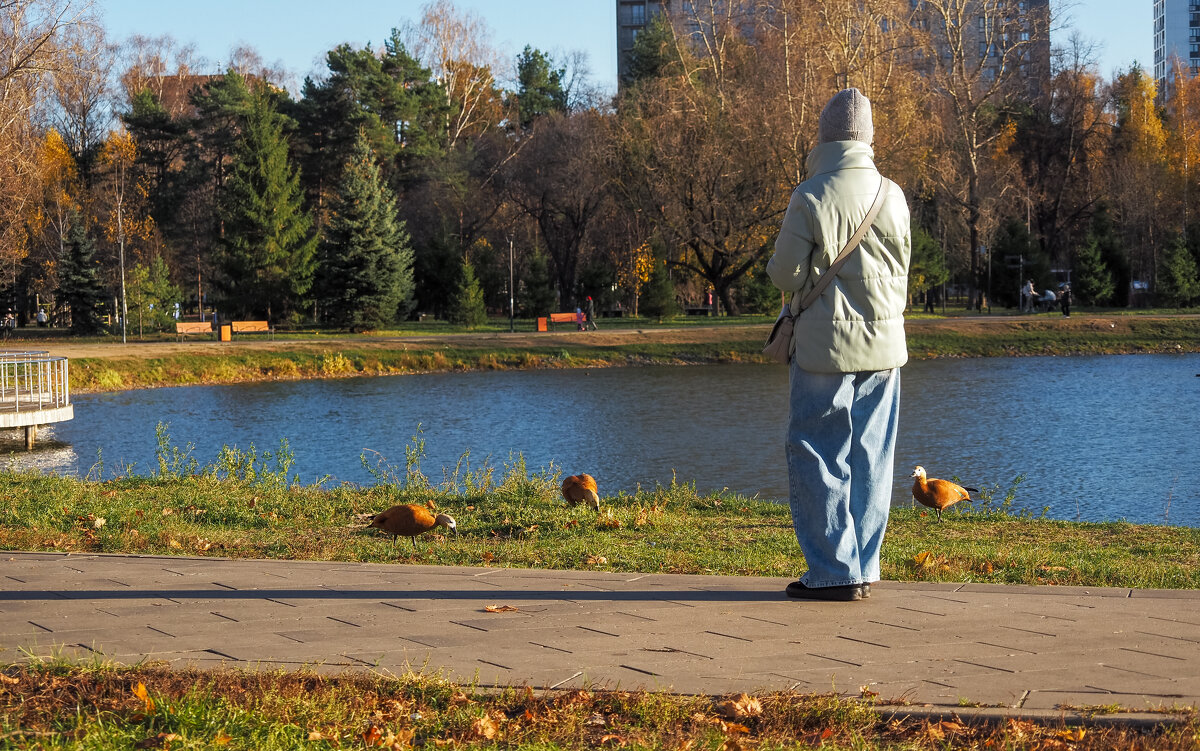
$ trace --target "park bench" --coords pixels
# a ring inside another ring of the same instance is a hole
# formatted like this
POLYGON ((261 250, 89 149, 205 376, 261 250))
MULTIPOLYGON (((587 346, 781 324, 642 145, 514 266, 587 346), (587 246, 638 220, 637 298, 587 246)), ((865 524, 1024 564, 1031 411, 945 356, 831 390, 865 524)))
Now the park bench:
POLYGON ((273 330, 270 326, 268 321, 233 321, 231 325, 233 334, 262 333, 268 334, 268 338, 273 338, 273 330))
POLYGON ((175 324, 175 328, 179 341, 182 341, 185 336, 189 334, 211 334, 212 330, 211 322, 193 322, 177 321, 175 324))
POLYGON ((577 325, 576 314, 573 312, 564 312, 562 313, 551 313, 548 318, 549 322, 551 326, 556 323, 566 323, 575 326, 577 325))

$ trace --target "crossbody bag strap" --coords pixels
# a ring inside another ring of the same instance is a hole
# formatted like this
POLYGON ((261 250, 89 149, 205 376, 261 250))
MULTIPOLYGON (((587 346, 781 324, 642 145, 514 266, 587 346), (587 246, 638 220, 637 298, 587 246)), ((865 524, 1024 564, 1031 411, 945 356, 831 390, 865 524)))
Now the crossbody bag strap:
POLYGON ((855 249, 860 245, 865 235, 877 216, 884 201, 888 179, 881 177, 880 185, 874 200, 863 220, 832 263, 826 273, 822 275, 814 286, 801 302, 800 311, 805 310, 813 304, 827 287, 855 249))

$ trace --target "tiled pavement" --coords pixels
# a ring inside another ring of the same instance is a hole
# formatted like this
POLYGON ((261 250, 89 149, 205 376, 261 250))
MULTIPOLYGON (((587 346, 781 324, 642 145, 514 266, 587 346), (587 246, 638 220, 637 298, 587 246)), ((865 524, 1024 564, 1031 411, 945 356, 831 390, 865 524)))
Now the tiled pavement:
POLYGON ((582 686, 716 694, 778 690, 859 695, 864 687, 888 698, 949 709, 975 704, 1027 711, 1116 704, 1129 710, 1200 706, 1200 592, 880 582, 869 600, 857 603, 804 603, 786 599, 783 579, 367 564, 0 552, 0 663, 21 661, 29 654, 87 657, 95 653, 124 664, 152 658, 180 665, 348 669, 431 672, 483 685, 582 686), (489 613, 488 606, 516 608, 489 613))

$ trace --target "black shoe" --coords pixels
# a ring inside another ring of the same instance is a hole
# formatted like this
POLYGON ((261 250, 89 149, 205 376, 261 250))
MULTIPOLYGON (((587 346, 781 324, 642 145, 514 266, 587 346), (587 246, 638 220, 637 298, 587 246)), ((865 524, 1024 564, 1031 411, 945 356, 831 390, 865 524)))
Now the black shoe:
POLYGON ((865 582, 860 585, 862 599, 870 598, 871 594, 871 587, 870 583, 865 582))
POLYGON ((798 599, 833 601, 858 601, 864 597, 862 586, 857 584, 827 587, 808 587, 799 581, 789 583, 786 588, 787 596, 798 599))

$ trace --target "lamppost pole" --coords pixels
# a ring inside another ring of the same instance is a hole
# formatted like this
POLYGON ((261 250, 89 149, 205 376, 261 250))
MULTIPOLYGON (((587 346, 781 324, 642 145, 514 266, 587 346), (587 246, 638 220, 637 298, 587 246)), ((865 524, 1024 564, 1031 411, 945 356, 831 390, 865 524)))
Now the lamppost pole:
POLYGON ((513 241, 510 236, 509 240, 510 250, 510 278, 509 282, 510 302, 510 333, 515 332, 515 302, 514 279, 513 246, 513 241))

